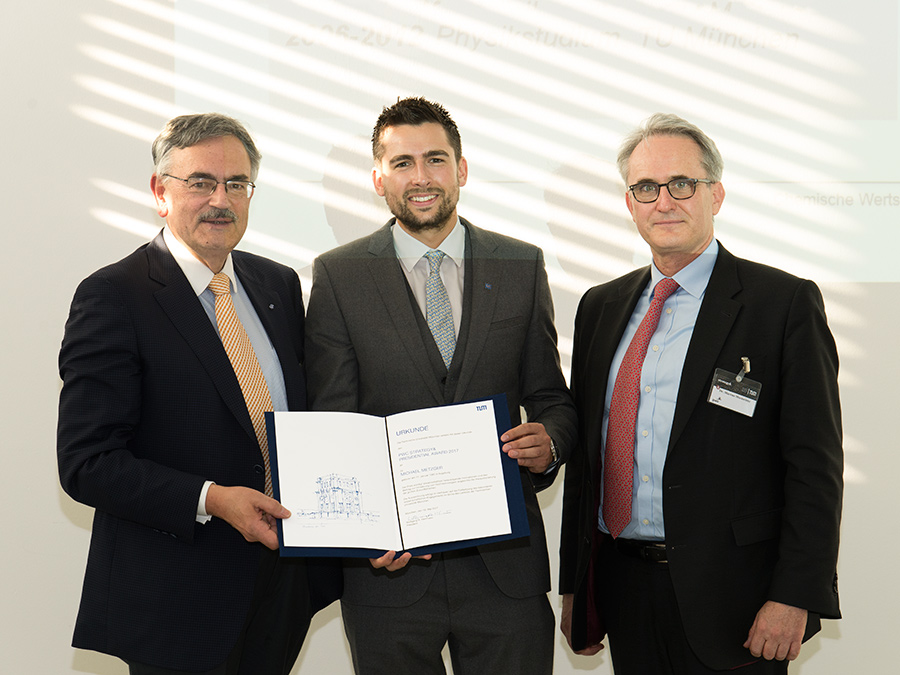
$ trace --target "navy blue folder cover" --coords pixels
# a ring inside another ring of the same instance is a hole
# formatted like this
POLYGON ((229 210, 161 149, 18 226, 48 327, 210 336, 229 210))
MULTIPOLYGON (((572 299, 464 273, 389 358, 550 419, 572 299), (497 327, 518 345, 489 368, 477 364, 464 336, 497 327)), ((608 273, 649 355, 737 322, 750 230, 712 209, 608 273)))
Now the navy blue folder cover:
MULTIPOLYGON (((511 533, 482 538, 441 543, 408 550, 414 555, 432 554, 455 549, 471 547, 529 536, 530 531, 525 506, 519 467, 517 461, 502 452, 499 437, 511 428, 511 423, 505 394, 500 394, 483 400, 492 400, 498 435, 498 452, 500 453, 511 527, 511 533)), ((280 555, 287 557, 360 557, 375 558, 383 556, 386 550, 355 548, 310 547, 288 546, 284 545, 282 522, 277 522, 280 555)), ((275 430, 273 413, 266 413, 267 431, 274 497, 280 501, 280 490, 275 430)))

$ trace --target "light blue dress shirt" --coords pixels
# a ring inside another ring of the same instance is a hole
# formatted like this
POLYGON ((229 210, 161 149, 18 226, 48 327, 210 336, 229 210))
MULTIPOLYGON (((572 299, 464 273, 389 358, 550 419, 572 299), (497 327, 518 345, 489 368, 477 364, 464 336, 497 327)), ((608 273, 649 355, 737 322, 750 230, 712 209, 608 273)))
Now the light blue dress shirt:
MULTIPOLYGON (((641 373, 641 393, 637 413, 632 518, 621 534, 621 538, 657 541, 665 540, 662 479, 683 365, 701 304, 718 254, 718 244, 714 238, 703 253, 672 277, 681 287, 666 300, 656 331, 652 335, 641 373)), ((611 400, 616 376, 627 349, 649 307, 656 284, 666 277, 651 263, 651 281, 641 295, 620 342, 610 369, 604 407, 602 430, 605 447, 611 400)), ((600 530, 609 533, 603 520, 601 501, 599 524, 600 530)))

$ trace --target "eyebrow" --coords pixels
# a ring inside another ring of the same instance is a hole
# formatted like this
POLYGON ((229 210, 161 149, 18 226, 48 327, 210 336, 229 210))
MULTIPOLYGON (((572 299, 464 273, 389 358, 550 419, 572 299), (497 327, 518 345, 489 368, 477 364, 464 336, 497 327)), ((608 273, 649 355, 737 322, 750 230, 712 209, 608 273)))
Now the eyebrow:
MULTIPOLYGON (((667 180, 658 184, 664 184, 669 182, 673 180, 684 179, 690 178, 690 176, 683 174, 677 174, 675 175, 671 175, 667 180)), ((654 180, 649 178, 642 178, 637 180, 635 184, 640 183, 647 183, 645 182, 654 183, 658 182, 654 180)))
MULTIPOLYGON (((204 179, 217 180, 215 176, 207 172, 193 172, 186 178, 200 178, 204 179)), ((249 182, 249 177, 245 174, 238 174, 227 178, 224 182, 237 181, 249 182)))
MULTIPOLYGON (((444 150, 438 149, 430 150, 424 153, 423 157, 427 159, 434 157, 449 157, 450 153, 444 150)), ((402 161, 415 160, 414 156, 410 154, 406 154, 393 157, 389 160, 389 164, 394 164, 402 161)))

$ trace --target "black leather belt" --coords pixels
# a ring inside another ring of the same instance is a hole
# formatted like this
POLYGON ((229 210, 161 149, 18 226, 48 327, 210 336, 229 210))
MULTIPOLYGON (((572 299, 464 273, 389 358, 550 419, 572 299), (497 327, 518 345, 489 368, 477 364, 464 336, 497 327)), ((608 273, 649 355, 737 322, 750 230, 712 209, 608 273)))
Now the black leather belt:
POLYGON ((655 542, 615 538, 615 545, 618 552, 627 556, 640 559, 647 562, 660 563, 667 563, 667 550, 664 542, 655 542))

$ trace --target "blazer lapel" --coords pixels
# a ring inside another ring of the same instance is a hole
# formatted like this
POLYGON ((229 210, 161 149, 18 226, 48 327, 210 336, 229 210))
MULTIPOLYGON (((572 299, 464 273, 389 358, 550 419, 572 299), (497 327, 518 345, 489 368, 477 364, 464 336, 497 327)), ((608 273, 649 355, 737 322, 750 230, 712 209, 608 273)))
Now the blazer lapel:
POLYGON ((272 344, 277 353, 282 370, 288 402, 289 410, 302 410, 306 408, 306 390, 302 367, 291 339, 291 329, 288 323, 283 302, 279 294, 266 286, 255 269, 239 252, 235 251, 232 255, 232 259, 241 281, 272 344))
POLYGON ((398 335, 398 341, 403 345, 409 356, 411 363, 419 370, 426 385, 438 404, 443 402, 442 385, 435 377, 425 344, 415 314, 415 309, 410 301, 407 282, 394 248, 391 230, 392 220, 371 236, 369 247, 370 260, 368 266, 371 282, 378 291, 382 301, 398 335))
POLYGON ((584 361, 586 367, 582 379, 591 379, 592 383, 588 389, 584 409, 598 411, 596 423, 584 426, 593 432, 590 437, 585 439, 592 466, 596 467, 599 463, 602 428, 602 420, 612 361, 636 305, 650 278, 650 268, 646 267, 624 278, 620 286, 610 293, 610 297, 603 303, 598 314, 592 318, 591 325, 582 327, 582 331, 591 330, 591 339, 584 361))
POLYGON ((459 399, 467 389, 475 373, 475 365, 488 337, 496 306, 497 292, 494 288, 503 281, 499 276, 498 266, 494 262, 494 252, 497 247, 497 242, 490 232, 475 227, 463 219, 459 219, 467 230, 472 253, 471 257, 466 259, 466 265, 472 265, 471 287, 471 303, 463 308, 462 324, 469 327, 465 339, 463 361, 456 390, 456 398, 459 399))
POLYGON ((701 404, 705 394, 711 383, 710 376, 714 369, 718 357, 742 306, 734 297, 742 288, 738 277, 735 257, 719 244, 719 253, 695 325, 685 359, 672 427, 669 448, 670 454, 696 406, 701 404))
POLYGON ((154 295, 159 304, 206 370, 226 404, 251 438, 256 438, 243 396, 230 362, 219 337, 197 297, 177 263, 167 248, 160 233, 147 247, 150 278, 163 286, 154 295))

